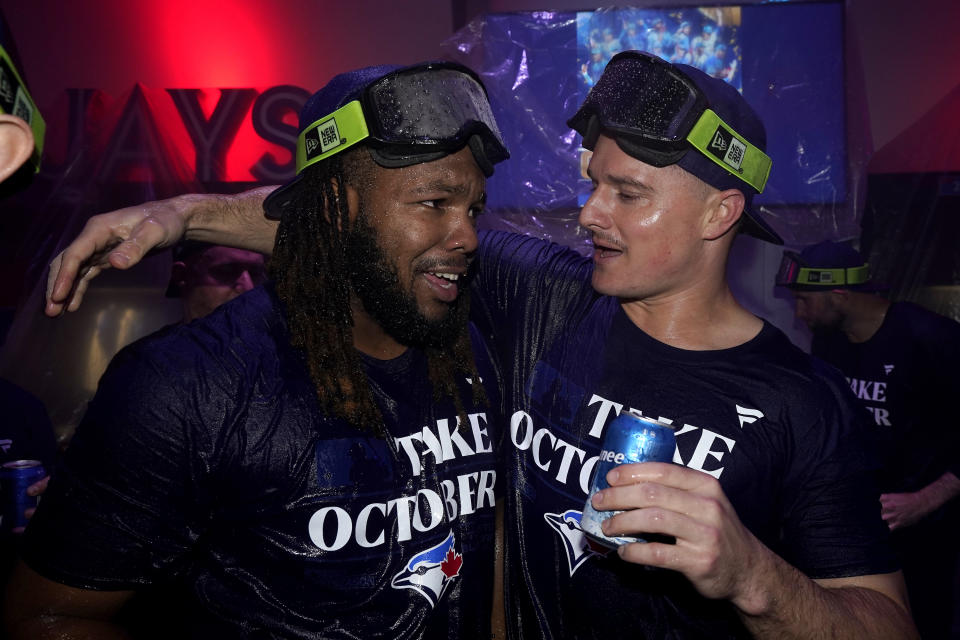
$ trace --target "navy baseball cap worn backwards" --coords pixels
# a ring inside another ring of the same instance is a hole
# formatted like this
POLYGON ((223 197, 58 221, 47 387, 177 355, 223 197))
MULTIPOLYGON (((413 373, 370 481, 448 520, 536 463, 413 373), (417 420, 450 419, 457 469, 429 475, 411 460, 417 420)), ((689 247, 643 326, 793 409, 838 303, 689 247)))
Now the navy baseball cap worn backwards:
POLYGON ((584 148, 592 150, 601 133, 612 138, 625 153, 656 168, 675 164, 719 190, 739 189, 746 199, 742 231, 773 244, 783 244, 782 238, 752 208, 752 198, 765 188, 772 163, 765 152, 766 134, 761 120, 736 89, 722 79, 714 78, 691 66, 670 63, 654 55, 637 51, 625 51, 614 56, 576 114, 568 121, 568 125, 582 135, 584 148))
POLYGON ((847 243, 828 241, 824 241, 804 248, 799 254, 792 251, 784 251, 775 284, 797 291, 828 291, 833 289, 872 290, 883 288, 874 286, 869 275, 869 264, 865 262, 860 253, 847 243))
POLYGON ((467 67, 453 62, 428 62, 406 67, 387 65, 368 67, 337 75, 306 102, 300 114, 296 158, 296 177, 269 195, 264 204, 266 217, 277 220, 293 198, 304 169, 364 141, 377 165, 389 168, 397 168, 436 160, 469 146, 478 165, 488 178, 493 172, 493 165, 506 159, 509 155, 493 115, 485 88, 477 75, 467 67))

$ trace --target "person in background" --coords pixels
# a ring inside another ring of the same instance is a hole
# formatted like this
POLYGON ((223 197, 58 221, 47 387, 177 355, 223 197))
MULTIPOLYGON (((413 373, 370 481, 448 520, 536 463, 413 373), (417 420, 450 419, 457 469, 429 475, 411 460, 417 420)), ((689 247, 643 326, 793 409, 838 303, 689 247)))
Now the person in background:
POLYGON ((500 380, 483 341, 468 323, 470 267, 477 248, 476 217, 484 210, 486 177, 508 156, 477 74, 455 63, 427 63, 405 67, 370 67, 336 75, 301 110, 296 178, 270 196, 270 218, 280 223, 270 265, 271 280, 188 324, 175 325, 124 348, 112 361, 25 536, 23 555, 7 590, 4 614, 14 640, 53 632, 59 637, 119 637, 116 617, 134 594, 149 585, 178 585, 185 603, 175 609, 188 637, 263 637, 444 638, 489 636, 493 592, 496 468, 493 455, 500 380))
POLYGON ((180 298, 183 306, 183 322, 189 322, 207 315, 222 304, 264 283, 266 279, 266 268, 264 255, 249 251, 195 241, 184 241, 174 247, 170 280, 165 295, 170 298, 180 298))
POLYGON ((882 515, 892 532, 892 538, 901 560, 914 616, 923 638, 948 638, 960 597, 955 586, 960 552, 960 423, 951 401, 960 394, 960 324, 911 302, 893 302, 880 295, 862 255, 848 243, 825 241, 805 247, 800 253, 785 251, 777 283, 793 292, 796 316, 813 331, 811 353, 840 369, 861 405, 870 413, 874 427, 873 435, 882 453, 881 488, 882 515))

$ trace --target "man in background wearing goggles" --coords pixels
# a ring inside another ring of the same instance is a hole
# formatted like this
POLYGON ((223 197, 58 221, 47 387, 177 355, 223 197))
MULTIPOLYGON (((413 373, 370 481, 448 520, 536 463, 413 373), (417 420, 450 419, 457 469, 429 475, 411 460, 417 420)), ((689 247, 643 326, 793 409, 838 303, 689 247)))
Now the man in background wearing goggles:
MULTIPOLYGON (((500 452, 507 476, 505 538, 507 621, 510 637, 712 638, 813 637, 827 629, 833 637, 915 637, 901 579, 889 549, 858 435, 862 416, 841 377, 827 377, 776 328, 749 313, 734 299, 725 279, 726 258, 738 230, 780 244, 780 238, 750 205, 765 184, 769 168, 762 123, 735 89, 690 67, 671 65, 639 52, 616 55, 571 123, 592 152, 587 173, 596 188, 580 214, 580 224, 592 233, 595 249, 591 261, 566 248, 525 236, 496 232, 481 234, 472 318, 493 339, 504 366, 510 428, 500 452), (626 544, 616 552, 587 543, 578 523, 606 424, 628 406, 677 426, 676 465, 649 463, 621 468, 594 505, 603 510, 625 510, 606 522, 605 534, 658 533, 677 541, 626 544), (646 571, 632 562, 674 571, 646 571)), ((149 204, 150 225, 135 225, 143 211, 122 210, 101 216, 51 265, 48 314, 76 308, 92 273, 107 266, 126 267, 140 259, 145 249, 173 243, 186 227, 222 227, 218 241, 233 237, 227 207, 271 233, 259 212, 260 195, 250 194, 216 205, 208 199, 191 210, 181 201, 149 204), (120 241, 113 253, 100 251, 120 241), (77 280, 80 266, 91 269, 77 280)), ((247 249, 270 243, 245 239, 247 249)))
POLYGON ((870 277, 869 266, 858 251, 847 243, 824 241, 804 248, 800 253, 785 251, 775 284, 788 288, 796 300, 796 317, 806 323, 813 333, 811 353, 837 367, 847 379, 860 404, 869 411, 875 425, 872 435, 881 450, 882 462, 880 487, 882 515, 892 532, 892 541, 900 556, 914 618, 923 638, 948 638, 960 600, 955 583, 960 560, 960 499, 960 427, 952 401, 960 392, 960 324, 916 304, 904 301, 892 302, 878 293, 883 289, 870 277))
POLYGON ((431 63, 410 67, 380 66, 339 74, 309 99, 301 112, 296 178, 269 195, 268 212, 279 224, 266 285, 246 292, 192 323, 170 326, 121 350, 110 365, 25 535, 23 557, 8 588, 7 620, 13 639, 55 631, 108 639, 121 633, 115 617, 137 592, 161 586, 168 614, 145 629, 153 637, 415 638, 488 637, 493 593, 496 466, 492 447, 497 432, 498 376, 479 333, 468 324, 470 266, 477 248, 476 220, 485 203, 485 178, 507 154, 478 77, 459 64, 431 63))

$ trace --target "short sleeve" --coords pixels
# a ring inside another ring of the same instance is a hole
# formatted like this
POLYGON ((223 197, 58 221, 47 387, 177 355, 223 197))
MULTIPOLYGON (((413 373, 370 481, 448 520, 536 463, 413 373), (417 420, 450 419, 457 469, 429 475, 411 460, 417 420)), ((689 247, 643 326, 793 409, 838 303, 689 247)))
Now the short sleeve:
POLYGON ((879 492, 876 481, 878 458, 868 431, 867 414, 860 409, 835 369, 814 359, 814 365, 823 381, 812 398, 819 398, 818 419, 799 433, 791 475, 801 479, 786 508, 786 518, 783 528, 784 557, 810 577, 820 579, 893 572, 899 568, 890 546, 888 530, 880 515, 879 492))

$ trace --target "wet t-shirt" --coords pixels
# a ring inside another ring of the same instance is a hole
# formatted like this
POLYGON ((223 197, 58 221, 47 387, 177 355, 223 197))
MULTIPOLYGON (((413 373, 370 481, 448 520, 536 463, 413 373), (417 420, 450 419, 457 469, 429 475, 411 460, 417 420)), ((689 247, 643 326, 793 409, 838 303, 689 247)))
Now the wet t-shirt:
POLYGON ((858 400, 870 413, 874 427, 871 431, 884 452, 884 475, 883 490, 892 492, 915 491, 929 484, 948 471, 960 477, 960 423, 952 402, 960 393, 960 324, 912 303, 896 302, 891 304, 879 329, 869 340, 858 344, 848 341, 842 332, 819 333, 814 336, 812 352, 840 369, 858 400))
POLYGON ((840 376, 796 349, 780 331, 766 322, 757 337, 735 348, 718 351, 686 351, 658 342, 633 325, 615 299, 594 293, 590 283, 592 263, 569 249, 514 234, 488 233, 481 236, 480 278, 474 287, 474 323, 495 342, 505 373, 506 430, 501 454, 506 478, 506 582, 510 638, 749 638, 729 603, 702 598, 681 574, 622 562, 614 551, 589 543, 580 528, 580 517, 605 430, 618 414, 629 409, 673 424, 677 440, 674 461, 716 477, 745 525, 775 552, 812 578, 831 578, 895 571, 862 439, 865 422, 840 376))
POLYGON ((491 405, 475 403, 467 379, 458 380, 467 420, 458 426, 458 413, 451 401, 435 402, 424 355, 413 348, 394 361, 362 360, 390 438, 321 414, 302 357, 292 349, 283 316, 270 288, 257 288, 190 326, 170 328, 125 348, 111 364, 36 517, 27 529, 26 561, 35 570, 53 580, 84 589, 125 590, 160 584, 176 586, 189 609, 169 612, 191 622, 185 634, 206 638, 456 638, 488 633, 491 599, 496 469, 493 450, 496 377, 480 341, 474 342, 478 365, 491 405))

